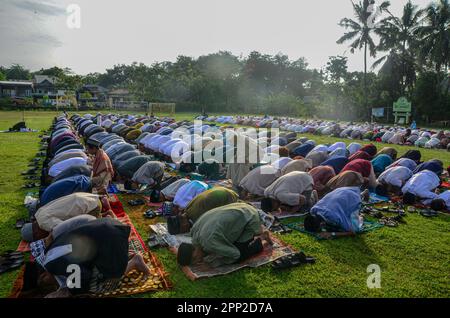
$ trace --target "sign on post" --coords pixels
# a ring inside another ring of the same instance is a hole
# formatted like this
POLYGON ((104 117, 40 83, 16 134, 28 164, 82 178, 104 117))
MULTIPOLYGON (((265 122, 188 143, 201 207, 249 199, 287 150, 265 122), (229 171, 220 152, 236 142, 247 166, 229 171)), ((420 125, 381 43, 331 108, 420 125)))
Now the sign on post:
POLYGON ((381 118, 384 117, 384 108, 372 108, 372 116, 377 118, 381 118))
POLYGON ((394 102, 393 106, 393 110, 394 112, 405 113, 410 113, 411 111, 411 103, 404 97, 400 97, 397 102, 394 102))

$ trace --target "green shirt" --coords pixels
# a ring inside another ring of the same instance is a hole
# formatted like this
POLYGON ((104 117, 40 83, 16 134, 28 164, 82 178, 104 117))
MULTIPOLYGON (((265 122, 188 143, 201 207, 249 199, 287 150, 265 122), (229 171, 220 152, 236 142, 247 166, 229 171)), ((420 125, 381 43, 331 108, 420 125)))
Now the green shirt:
POLYGON ((229 189, 222 187, 215 187, 211 189, 203 192, 198 195, 190 201, 185 210, 186 215, 194 222, 201 216, 206 212, 215 208, 237 202, 238 200, 238 195, 233 191, 229 189))
POLYGON ((195 223, 191 230, 192 240, 192 244, 201 247, 204 252, 209 255, 205 259, 208 263, 212 263, 214 267, 223 264, 231 264, 237 261, 240 257, 240 253, 237 247, 232 243, 239 242, 246 242, 251 240, 257 235, 261 234, 261 223, 259 214, 255 208, 248 204, 239 202, 216 208, 209 211, 202 215, 195 223))

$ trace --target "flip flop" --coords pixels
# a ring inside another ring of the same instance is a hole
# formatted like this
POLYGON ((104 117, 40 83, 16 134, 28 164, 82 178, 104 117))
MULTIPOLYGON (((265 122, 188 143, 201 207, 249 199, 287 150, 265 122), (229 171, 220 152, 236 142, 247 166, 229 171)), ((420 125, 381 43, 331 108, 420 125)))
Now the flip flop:
POLYGON ((436 211, 430 210, 426 209, 428 210, 422 210, 420 211, 420 215, 424 216, 425 217, 434 217, 438 216, 438 212, 436 211))
POLYGON ((148 242, 148 246, 151 248, 153 248, 157 247, 161 245, 161 243, 157 236, 158 235, 151 235, 149 238, 148 242))
POLYGON ((20 174, 25 175, 33 175, 37 173, 37 168, 32 168, 34 169, 30 169, 26 171, 24 171, 20 174))
POLYGON ((0 274, 2 274, 11 270, 19 268, 24 262, 24 260, 22 258, 21 260, 11 261, 7 261, 0 264, 0 274))
POLYGON ((132 200, 128 201, 128 204, 132 206, 136 206, 145 204, 145 201, 141 199, 135 199, 137 200, 132 200))
POLYGON ((23 219, 19 219, 17 220, 15 225, 16 229, 21 229, 24 225, 25 224, 29 222, 28 220, 21 218, 23 219))
POLYGON ((412 213, 416 213, 417 211, 415 207, 413 206, 408 206, 407 208, 407 212, 412 213))
POLYGON ((395 220, 388 218, 383 218, 379 220, 379 223, 388 227, 398 227, 398 222, 395 221, 395 220))
POLYGON ((33 188, 38 187, 41 185, 38 183, 28 183, 30 184, 26 184, 22 187, 25 188, 33 188))
POLYGON ((145 218, 152 219, 156 217, 158 215, 152 210, 150 209, 148 210, 143 214, 145 218))
POLYGON ((26 176, 25 179, 30 180, 40 180, 41 178, 39 176, 35 175, 28 175, 30 176, 26 176))
POLYGON ((0 258, 0 264, 1 264, 18 261, 20 260, 24 261, 24 257, 23 253, 19 252, 16 252, 16 253, 1 255, 0 258))
POLYGON ((303 252, 299 252, 297 253, 288 255, 278 259, 278 260, 273 261, 272 268, 276 270, 281 270, 299 266, 299 265, 304 264, 311 264, 315 263, 315 258, 306 256, 303 252))

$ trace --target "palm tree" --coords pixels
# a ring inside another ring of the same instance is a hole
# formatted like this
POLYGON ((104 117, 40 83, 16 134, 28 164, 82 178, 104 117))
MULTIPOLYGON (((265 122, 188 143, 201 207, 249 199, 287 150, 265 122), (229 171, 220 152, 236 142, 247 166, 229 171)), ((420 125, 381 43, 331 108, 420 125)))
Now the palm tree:
POLYGON ((421 38, 421 57, 424 62, 428 61, 434 64, 436 72, 441 73, 447 71, 450 66, 450 5, 448 0, 439 0, 439 3, 432 3, 426 10, 426 18, 425 16, 426 25, 425 25, 418 29, 418 34, 421 38))
POLYGON ((409 0, 403 9, 403 14, 401 18, 395 16, 387 9, 389 16, 381 21, 379 27, 375 30, 376 34, 380 36, 380 42, 377 48, 378 51, 388 51, 389 53, 379 59, 373 64, 372 69, 384 62, 386 63, 381 70, 394 70, 399 71, 399 77, 401 84, 402 94, 404 94, 407 85, 410 89, 414 85, 416 77, 416 69, 415 48, 418 47, 419 40, 417 34, 421 26, 422 18, 425 12, 423 9, 418 9, 418 5, 413 5, 409 0))
POLYGON ((367 56, 368 50, 372 57, 376 57, 377 46, 373 40, 372 35, 376 28, 373 21, 384 11, 390 6, 390 1, 385 1, 381 3, 377 12, 373 12, 372 9, 375 2, 374 0, 364 0, 357 3, 352 2, 354 12, 356 20, 345 18, 340 21, 339 25, 349 30, 337 41, 338 44, 342 44, 349 41, 353 41, 350 45, 351 53, 354 53, 357 48, 359 50, 364 49, 364 83, 365 105, 367 110, 367 56))

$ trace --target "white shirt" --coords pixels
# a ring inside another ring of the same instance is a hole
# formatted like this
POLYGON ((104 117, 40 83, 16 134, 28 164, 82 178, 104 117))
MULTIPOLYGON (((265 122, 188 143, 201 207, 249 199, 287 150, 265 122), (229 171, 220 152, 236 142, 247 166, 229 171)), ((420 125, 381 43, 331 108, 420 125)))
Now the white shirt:
POLYGON ((378 179, 378 181, 398 187, 402 187, 406 182, 408 180, 412 177, 413 173, 412 172, 409 168, 401 166, 397 166, 388 169, 381 173, 378 179))
POLYGON ((355 153, 363 147, 358 143, 351 143, 347 148, 348 150, 350 155, 354 154, 355 153))
POLYGON ((158 151, 163 154, 168 155, 171 153, 169 152, 168 154, 169 147, 171 147, 171 145, 175 144, 180 141, 182 140, 180 139, 170 139, 165 142, 160 144, 158 148, 158 151))
POLYGON ((413 194, 421 199, 430 199, 432 200, 438 197, 433 191, 440 185, 440 180, 438 176, 433 172, 428 170, 424 170, 412 176, 412 178, 408 180, 404 187, 402 189, 403 194, 409 192, 413 194))
POLYGON ((88 162, 86 158, 79 157, 75 157, 65 160, 64 160, 53 165, 49 170, 49 176, 54 177, 55 177, 64 170, 70 167, 70 166, 79 165, 84 165, 88 162))
POLYGON ((332 152, 337 149, 339 148, 346 149, 346 144, 343 142, 337 142, 335 143, 329 147, 328 148, 328 152, 332 152))
POLYGON ((280 170, 284 168, 289 162, 293 161, 294 160, 288 157, 282 157, 272 163, 273 167, 274 167, 280 170))
POLYGON ((208 185, 206 183, 196 180, 188 183, 179 188, 174 198, 173 203, 178 206, 182 209, 186 208, 190 201, 199 194, 207 190, 208 189, 208 185))

